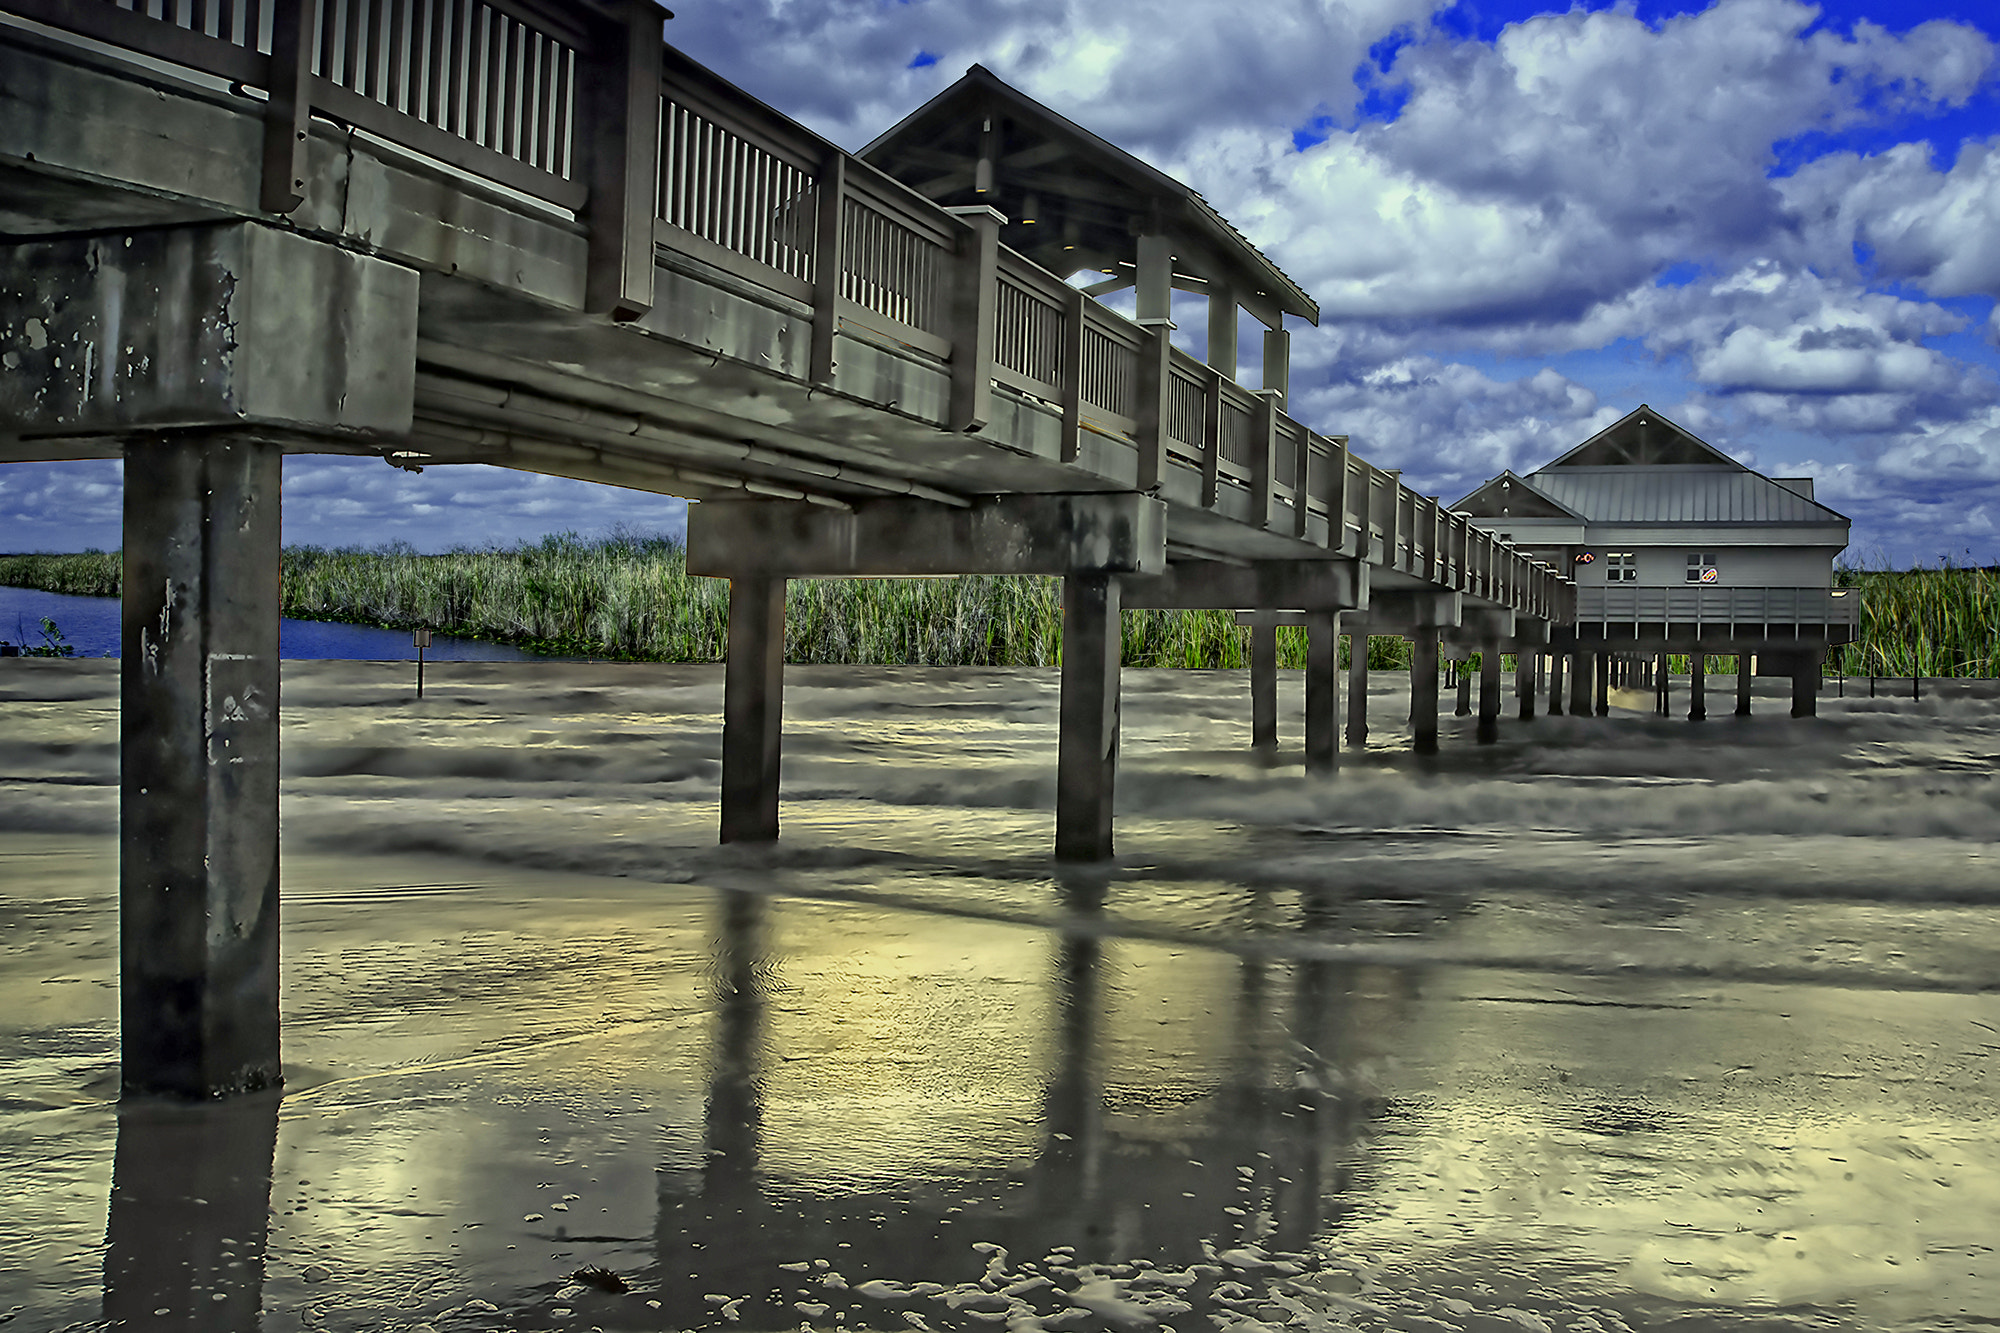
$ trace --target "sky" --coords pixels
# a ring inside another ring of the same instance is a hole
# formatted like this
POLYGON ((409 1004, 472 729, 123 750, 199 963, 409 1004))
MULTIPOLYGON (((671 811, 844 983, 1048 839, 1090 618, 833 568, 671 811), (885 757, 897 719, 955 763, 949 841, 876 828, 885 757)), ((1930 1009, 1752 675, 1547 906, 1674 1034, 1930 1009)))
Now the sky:
MULTIPOLYGON (((1321 304, 1319 326, 1292 320, 1291 414, 1422 489, 1453 501, 1504 468, 1526 473, 1643 403, 1767 475, 1816 477, 1817 497, 1853 519, 1853 563, 2000 562, 2000 18, 1986 0, 1743 0, 1538 4, 1530 0, 835 0, 673 0, 667 39, 751 93, 848 148, 859 148, 978 62, 1035 98, 1194 186, 1321 304)), ((368 460, 287 460, 286 540, 333 544, 409 541, 422 550, 624 526, 672 530, 682 509, 662 498, 480 468, 433 468, 416 477, 368 460)), ((0 549, 117 545, 115 463, 0 466, 0 549)))

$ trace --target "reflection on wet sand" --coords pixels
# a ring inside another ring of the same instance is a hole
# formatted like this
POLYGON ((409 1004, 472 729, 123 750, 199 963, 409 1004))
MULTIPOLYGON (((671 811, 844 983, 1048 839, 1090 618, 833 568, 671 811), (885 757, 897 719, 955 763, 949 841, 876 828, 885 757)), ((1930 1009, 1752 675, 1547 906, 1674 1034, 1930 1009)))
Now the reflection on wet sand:
POLYGON ((260 1325, 279 1097, 268 1091, 212 1106, 134 1100, 120 1108, 105 1243, 103 1315, 111 1328, 200 1330, 204 1333, 256 1333, 260 1325))
POLYGON ((694 670, 441 668, 421 710, 365 663, 287 669, 283 963, 287 1088, 281 1102, 116 1109, 115 677, 88 663, 0 676, 0 1180, 0 1317, 14 1328, 486 1333, 498 1329, 975 1329, 1091 1333, 1365 1330, 1973 1333, 2000 1307, 2000 1150, 1989 1130, 2000 1016, 2000 858, 2000 706, 1973 691, 1924 701, 1828 700, 1814 730, 1713 719, 1692 739, 1649 716, 1536 720, 1535 742, 1453 750, 1420 772, 1389 738, 1320 784, 1246 754, 1240 676, 1139 672, 1128 693, 1123 864, 1060 875, 1045 856, 1054 681, 1034 673, 801 672, 785 843, 756 852, 713 845, 718 682, 694 670))

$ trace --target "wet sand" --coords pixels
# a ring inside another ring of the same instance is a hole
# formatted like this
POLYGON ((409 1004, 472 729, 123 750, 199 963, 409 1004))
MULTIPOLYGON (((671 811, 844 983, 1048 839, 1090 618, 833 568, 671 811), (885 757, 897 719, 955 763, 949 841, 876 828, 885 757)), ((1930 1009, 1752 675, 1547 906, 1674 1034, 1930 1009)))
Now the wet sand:
POLYGON ((1243 673, 1127 672, 1117 866, 1062 872, 1050 862, 1057 679, 1048 671, 797 668, 788 673, 784 840, 772 848, 715 847, 721 680, 715 667, 465 664, 434 667, 418 704, 406 664, 287 663, 284 677, 285 1093, 212 1108, 116 1105, 116 663, 0 662, 0 1172, 0 1318, 12 1329, 820 1328, 1070 1330, 1989 1329, 2000 1315, 2000 1147, 1990 1129, 2000 981, 2000 698, 1984 683, 1868 701, 1861 681, 1798 724, 1774 689, 1749 721, 1658 719, 1635 693, 1609 719, 1511 719, 1490 748, 1449 715, 1435 762, 1404 754, 1402 681, 1377 680, 1370 747, 1322 782, 1300 772, 1298 676, 1280 684, 1287 748, 1270 769, 1251 757, 1243 673), (623 1293, 571 1280, 586 1265, 615 1273, 623 1293))

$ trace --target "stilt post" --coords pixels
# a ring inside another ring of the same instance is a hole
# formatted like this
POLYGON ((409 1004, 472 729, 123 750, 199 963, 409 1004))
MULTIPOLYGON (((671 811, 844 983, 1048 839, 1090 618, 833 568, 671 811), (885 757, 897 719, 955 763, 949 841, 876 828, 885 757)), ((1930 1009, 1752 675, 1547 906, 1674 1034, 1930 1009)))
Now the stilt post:
POLYGON ((1347 746, 1359 748, 1365 745, 1367 730, 1367 693, 1369 637, 1365 623, 1354 626, 1349 635, 1348 714, 1345 737, 1347 746))
POLYGON ((1410 716, 1413 750, 1419 754, 1434 754, 1438 748, 1439 638, 1437 628, 1420 626, 1412 631, 1411 697, 1410 716))
POLYGON ((1549 716, 1563 716, 1565 711, 1564 703, 1565 681, 1565 664, 1571 654, 1555 653, 1550 654, 1547 701, 1549 716))
POLYGON ((1738 651, 1737 660, 1737 694, 1735 714, 1740 717, 1751 716, 1752 676, 1752 658, 1750 654, 1738 651))
POLYGON ((1536 681, 1540 653, 1521 650, 1516 655, 1515 691, 1517 699, 1519 719, 1523 721, 1533 720, 1536 710, 1536 681))
POLYGON ((1339 612, 1312 612, 1307 615, 1308 653, 1305 687, 1305 767, 1308 774, 1331 774, 1339 768, 1338 723, 1339 697, 1339 612))
POLYGON ((1475 740, 1480 744, 1492 744, 1497 741, 1500 697, 1501 656, 1497 640, 1489 639, 1481 647, 1480 654, 1478 719, 1475 740))
POLYGON ((120 905, 122 1091, 212 1099, 281 1084, 279 1039, 278 657, 281 452, 277 444, 218 435, 135 438, 126 447, 121 646, 120 905))
POLYGON ((1688 715, 1689 721, 1701 721, 1706 719, 1706 654, 1698 648, 1690 655, 1690 702, 1688 715))
POLYGON ((1120 672, 1120 586, 1115 575, 1091 572, 1064 575, 1063 634, 1055 855, 1061 861, 1101 861, 1113 856, 1113 806, 1119 734, 1120 672))
POLYGON ((774 841, 779 835, 779 812, 786 579, 760 575, 731 578, 727 633, 720 842, 774 841))
POLYGON ((1609 687, 1612 659, 1610 654, 1600 654, 1600 659, 1597 665, 1595 697, 1595 716, 1606 717, 1609 711, 1609 687))
POLYGON ((1278 726, 1276 697, 1277 653, 1275 617, 1267 612, 1250 625, 1251 655, 1250 679, 1252 699, 1253 749, 1268 757, 1275 755, 1278 745, 1278 726))

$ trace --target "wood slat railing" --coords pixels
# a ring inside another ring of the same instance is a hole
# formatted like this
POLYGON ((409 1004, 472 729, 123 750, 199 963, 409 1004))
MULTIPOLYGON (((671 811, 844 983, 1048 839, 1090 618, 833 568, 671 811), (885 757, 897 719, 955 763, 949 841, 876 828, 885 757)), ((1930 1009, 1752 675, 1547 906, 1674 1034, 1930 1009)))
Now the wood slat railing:
POLYGON ((1086 431, 1136 448, 1140 488, 1158 486, 1173 466, 1196 470, 1203 507, 1247 492, 1251 524, 1558 620, 1575 612, 1576 588, 1567 575, 1513 550, 1349 451, 1345 437, 1318 435, 1284 413, 1277 393, 1254 393, 1169 346, 1166 326, 1128 321, 997 242, 998 220, 983 209, 946 210, 834 146, 657 40, 663 13, 647 0, 0 0, 0 9, 267 91, 264 207, 288 213, 306 190, 305 143, 315 111, 576 214, 590 229, 589 309, 631 319, 651 307, 656 248, 675 251, 812 310, 811 380, 832 383, 836 335, 859 336, 950 367, 953 430, 984 426, 995 390, 1037 398, 1061 411, 1064 461, 1077 460, 1086 431))

